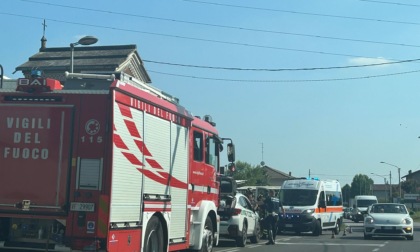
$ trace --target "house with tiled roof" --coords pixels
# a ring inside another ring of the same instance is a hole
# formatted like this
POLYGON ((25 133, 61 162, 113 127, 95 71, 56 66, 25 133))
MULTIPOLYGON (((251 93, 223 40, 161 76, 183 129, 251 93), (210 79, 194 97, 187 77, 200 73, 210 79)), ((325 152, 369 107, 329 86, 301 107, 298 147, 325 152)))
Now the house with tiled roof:
POLYGON ((415 180, 420 183, 420 170, 418 170, 414 172, 413 173, 410 169, 409 171, 410 172, 406 175, 402 177, 401 178, 401 179, 405 179, 406 181, 411 180, 415 180))
POLYGON ((290 171, 288 174, 281 171, 265 165, 261 167, 266 173, 268 177, 268 181, 269 185, 274 186, 281 186, 285 180, 292 179, 296 178, 292 176, 290 171))
MULTIPOLYGON (((127 74, 145 83, 150 83, 151 79, 147 73, 137 50, 137 45, 115 45, 113 46, 85 46, 73 47, 73 73, 80 73, 109 74, 115 74, 122 73, 127 74)), ((37 53, 29 57, 28 61, 15 68, 16 71, 22 71, 25 78, 29 78, 32 70, 36 69, 42 71, 42 77, 60 80, 64 84, 66 71, 71 72, 71 47, 64 47, 46 48, 46 40, 42 40, 41 47, 37 53)))
POLYGON ((390 202, 390 184, 373 184, 372 189, 372 194, 376 196, 379 202, 384 202, 382 203, 389 202, 390 202))

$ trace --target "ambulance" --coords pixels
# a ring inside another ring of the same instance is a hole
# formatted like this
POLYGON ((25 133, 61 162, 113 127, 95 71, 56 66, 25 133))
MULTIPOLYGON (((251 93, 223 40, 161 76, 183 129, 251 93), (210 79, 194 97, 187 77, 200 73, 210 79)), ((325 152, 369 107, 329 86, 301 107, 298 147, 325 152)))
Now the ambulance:
POLYGON ((330 230, 337 235, 340 231, 340 226, 343 221, 343 201, 340 183, 336 180, 321 180, 314 178, 298 178, 300 179, 286 180, 282 185, 279 196, 285 210, 284 214, 280 214, 278 227, 279 233, 284 232, 294 232, 298 234, 302 232, 310 232, 315 236, 321 235, 323 231, 330 230))

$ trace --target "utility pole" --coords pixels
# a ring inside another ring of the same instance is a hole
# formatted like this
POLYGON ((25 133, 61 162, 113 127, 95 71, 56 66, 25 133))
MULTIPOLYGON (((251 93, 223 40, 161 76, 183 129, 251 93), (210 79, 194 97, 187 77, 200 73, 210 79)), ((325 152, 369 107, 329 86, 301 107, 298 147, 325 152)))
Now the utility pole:
MULTIPOLYGON (((399 194, 399 202, 401 202, 402 195, 401 188, 401 168, 397 166, 396 165, 381 161, 380 163, 395 167, 396 168, 398 169, 398 178, 399 194)), ((391 179, 391 174, 390 177, 391 179)), ((391 181, 390 183, 392 184, 391 181)))
POLYGON ((261 151, 262 159, 260 160, 262 160, 260 164, 262 165, 260 166, 264 166, 265 165, 264 158, 264 150, 263 141, 261 144, 261 151))
POLYGON ((394 202, 393 201, 392 192, 392 184, 391 180, 392 182, 391 177, 391 169, 389 175, 390 180, 390 184, 389 182, 390 188, 390 203, 394 202))

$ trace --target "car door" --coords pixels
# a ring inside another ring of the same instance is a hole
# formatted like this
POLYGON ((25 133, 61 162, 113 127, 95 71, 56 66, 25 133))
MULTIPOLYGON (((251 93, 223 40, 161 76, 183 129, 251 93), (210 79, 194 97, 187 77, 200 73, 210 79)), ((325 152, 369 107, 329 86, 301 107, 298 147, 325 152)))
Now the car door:
POLYGON ((246 213, 246 215, 245 215, 247 219, 248 227, 247 233, 249 234, 253 234, 256 227, 256 223, 257 217, 256 213, 253 211, 252 206, 250 202, 247 197, 243 196, 241 196, 241 201, 240 199, 241 205, 246 213))

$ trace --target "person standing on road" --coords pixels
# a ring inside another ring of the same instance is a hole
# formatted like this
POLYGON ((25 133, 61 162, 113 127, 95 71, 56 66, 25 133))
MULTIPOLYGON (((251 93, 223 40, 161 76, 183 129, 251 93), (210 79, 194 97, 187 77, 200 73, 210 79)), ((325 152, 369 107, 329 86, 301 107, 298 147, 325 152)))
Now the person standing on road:
POLYGON ((247 195, 246 195, 250 202, 252 206, 252 209, 253 211, 257 211, 258 207, 257 201, 254 198, 254 194, 251 189, 248 189, 247 191, 247 195))
POLYGON ((266 239, 267 237, 267 231, 265 223, 266 219, 265 202, 265 197, 261 194, 260 194, 257 199, 258 208, 258 212, 260 219, 259 219, 261 230, 262 239, 266 239))
POLYGON ((269 241, 265 244, 268 245, 274 245, 277 232, 277 223, 279 216, 280 210, 283 214, 284 213, 284 209, 278 198, 276 197, 275 196, 274 190, 269 190, 269 194, 265 201, 265 208, 267 212, 267 215, 265 223, 267 228, 269 241))

